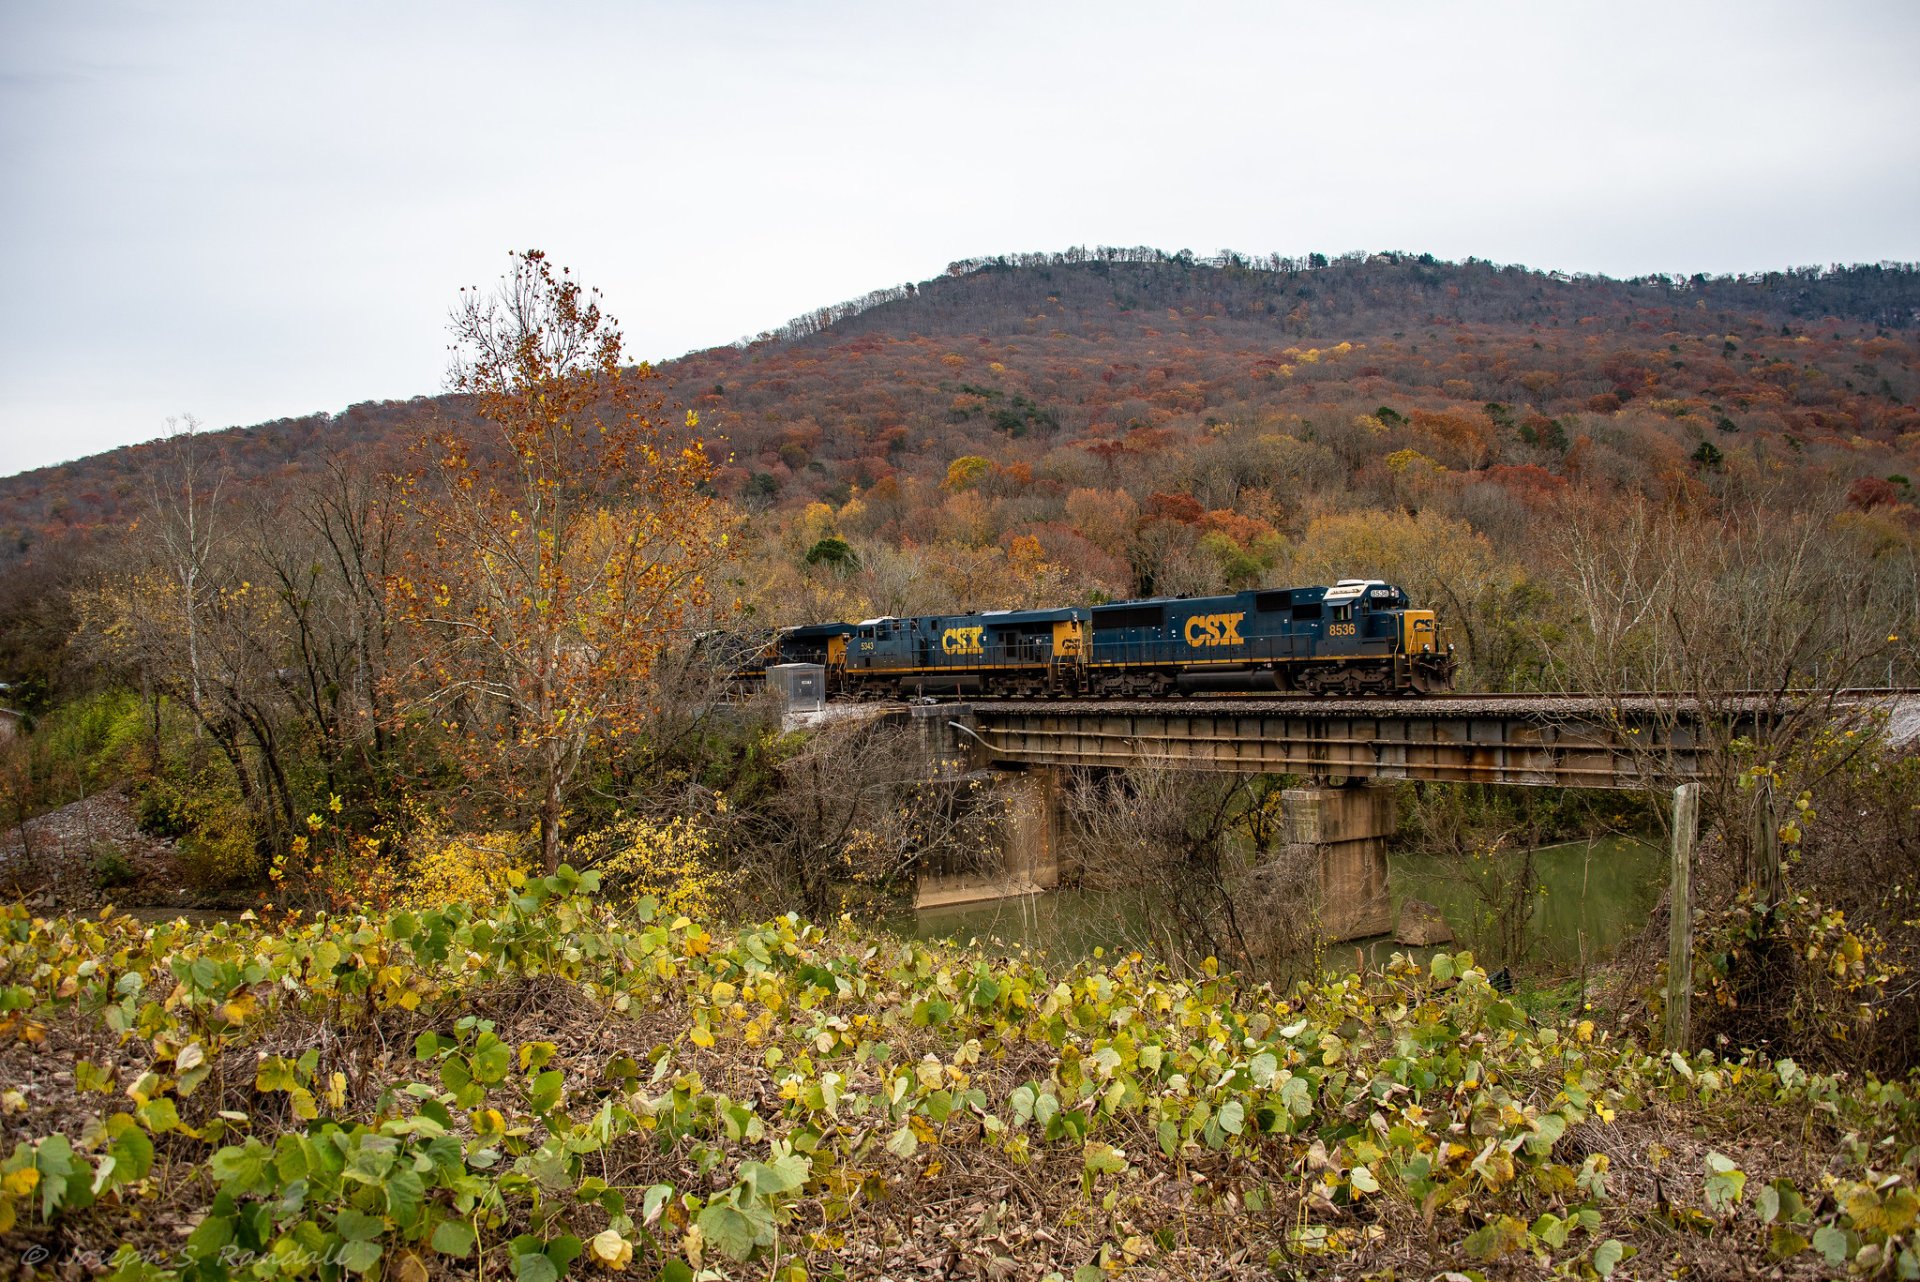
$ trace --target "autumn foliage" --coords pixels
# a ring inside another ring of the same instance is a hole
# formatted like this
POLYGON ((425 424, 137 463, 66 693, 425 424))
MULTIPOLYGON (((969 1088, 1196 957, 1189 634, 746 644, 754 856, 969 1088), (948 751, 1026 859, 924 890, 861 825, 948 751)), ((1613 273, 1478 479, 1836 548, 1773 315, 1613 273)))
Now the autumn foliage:
POLYGON ((392 583, 404 619, 419 636, 419 656, 405 672, 409 712, 429 714, 470 769, 514 795, 526 792, 537 798, 542 861, 556 867, 566 803, 589 751, 634 734, 648 711, 636 695, 669 638, 709 596, 708 574, 726 539, 712 499, 702 492, 711 470, 701 442, 668 430, 651 366, 625 366, 620 332, 592 295, 533 251, 515 257, 513 271, 494 295, 466 292, 454 314, 455 356, 451 379, 483 430, 443 424, 423 444, 428 460, 413 506, 424 535, 410 565, 392 583))

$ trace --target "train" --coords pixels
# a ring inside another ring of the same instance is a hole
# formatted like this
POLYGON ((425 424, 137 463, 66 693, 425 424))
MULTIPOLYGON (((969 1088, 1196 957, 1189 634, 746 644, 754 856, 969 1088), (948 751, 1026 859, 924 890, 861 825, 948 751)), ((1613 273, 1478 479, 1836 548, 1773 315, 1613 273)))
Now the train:
POLYGON ((1415 608, 1402 588, 1374 579, 1344 579, 1331 586, 1259 589, 1219 596, 1154 598, 1048 609, 1010 610, 802 625, 779 631, 766 646, 765 664, 809 664, 824 669, 827 697, 877 698, 1000 697, 1051 698, 1162 697, 1212 693, 1338 695, 1421 695, 1451 689, 1456 664, 1434 611, 1415 608))

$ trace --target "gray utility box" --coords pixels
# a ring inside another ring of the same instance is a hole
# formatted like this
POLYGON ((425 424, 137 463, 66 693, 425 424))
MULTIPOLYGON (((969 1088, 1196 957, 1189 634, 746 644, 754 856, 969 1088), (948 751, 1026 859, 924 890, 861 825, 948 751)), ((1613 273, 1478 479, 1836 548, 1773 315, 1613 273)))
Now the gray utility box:
POLYGON ((822 710, 826 699, 826 670, 823 665, 794 663, 769 666, 766 670, 767 679, 788 712, 810 712, 822 710))

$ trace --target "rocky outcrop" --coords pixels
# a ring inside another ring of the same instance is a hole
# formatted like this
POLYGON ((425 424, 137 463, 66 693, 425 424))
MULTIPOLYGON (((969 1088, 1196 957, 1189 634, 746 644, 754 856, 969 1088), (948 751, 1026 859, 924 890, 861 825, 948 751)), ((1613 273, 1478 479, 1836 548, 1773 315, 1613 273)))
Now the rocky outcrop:
POLYGON ((1451 943, 1456 937, 1439 908, 1431 903, 1416 899, 1408 899, 1402 904, 1394 937, 1396 943, 1414 946, 1430 946, 1451 943))

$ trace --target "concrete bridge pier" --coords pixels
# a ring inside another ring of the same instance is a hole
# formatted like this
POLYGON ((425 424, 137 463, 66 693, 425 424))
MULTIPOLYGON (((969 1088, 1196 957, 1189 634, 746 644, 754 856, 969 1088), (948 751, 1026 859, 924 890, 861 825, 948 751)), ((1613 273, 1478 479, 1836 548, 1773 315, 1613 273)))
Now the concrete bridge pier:
POLYGON ((1321 929, 1330 939, 1343 940, 1389 933, 1394 927, 1388 883, 1387 844, 1397 825, 1393 788, 1354 781, 1342 787, 1315 786, 1285 790, 1282 795, 1289 858, 1316 858, 1320 869, 1321 929))
POLYGON ((1006 809, 999 830, 997 866, 923 870, 918 882, 914 906, 921 908, 1012 898, 1057 889, 1059 882, 1062 811, 1060 770, 1048 767, 989 771, 984 785, 1006 809))

